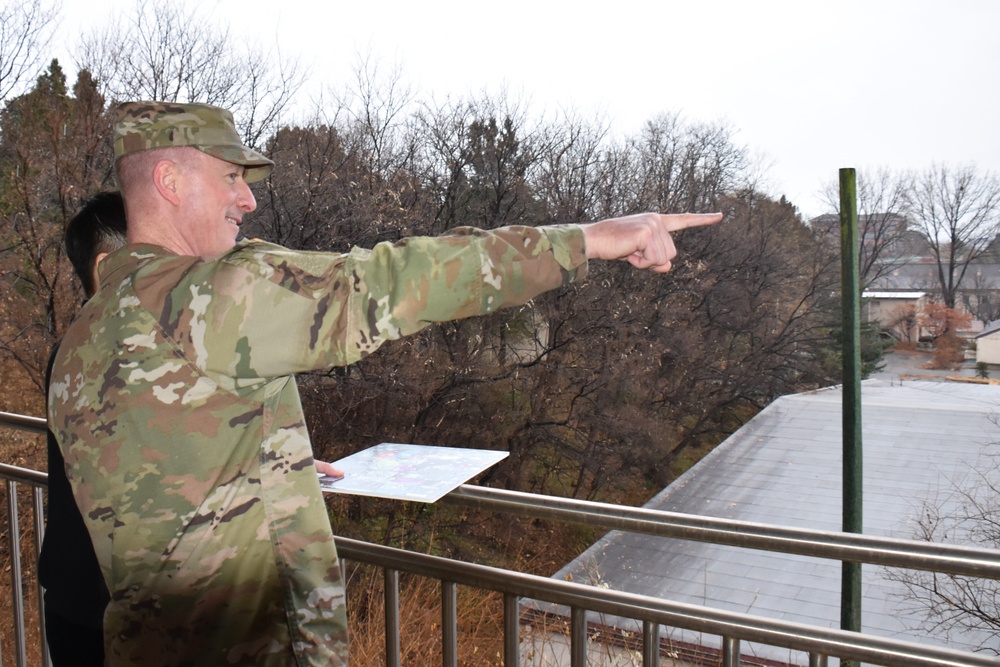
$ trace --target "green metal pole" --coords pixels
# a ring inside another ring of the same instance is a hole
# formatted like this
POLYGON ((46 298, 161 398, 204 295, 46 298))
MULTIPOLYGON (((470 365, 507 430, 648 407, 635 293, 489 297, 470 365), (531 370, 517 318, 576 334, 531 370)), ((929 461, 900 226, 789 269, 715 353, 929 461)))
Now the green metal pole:
MULTIPOLYGON (((858 226, 856 199, 856 176, 854 168, 844 168, 839 171, 840 187, 841 276, 843 354, 842 367, 843 406, 842 411, 843 445, 843 532, 863 533, 862 493, 863 481, 861 416, 861 389, 859 259, 858 226)), ((842 565, 841 630, 861 631, 861 563, 844 561, 842 565)))

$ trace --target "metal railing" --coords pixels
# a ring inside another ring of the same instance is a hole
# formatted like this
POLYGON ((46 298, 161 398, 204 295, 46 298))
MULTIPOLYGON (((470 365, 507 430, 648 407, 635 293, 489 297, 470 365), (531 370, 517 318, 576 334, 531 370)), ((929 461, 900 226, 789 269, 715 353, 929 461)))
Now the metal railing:
MULTIPOLYGON (((660 664, 659 628, 682 628, 721 637, 721 665, 735 667, 740 664, 740 642, 755 642, 807 653, 810 667, 824 667, 829 657, 890 666, 938 666, 971 667, 1000 665, 1000 658, 940 647, 726 611, 448 559, 339 537, 337 547, 342 558, 383 568, 385 585, 385 665, 400 666, 399 574, 406 572, 440 581, 442 608, 442 654, 444 667, 458 667, 457 585, 501 593, 503 597, 504 623, 503 656, 506 667, 518 666, 521 637, 521 599, 529 598, 570 608, 570 667, 585 667, 588 639, 587 611, 634 619, 642 624, 642 666, 655 667, 660 664)), ((823 558, 996 579, 1000 579, 1000 551, 860 535, 790 528, 550 497, 464 485, 442 500, 486 510, 579 523, 601 528, 621 530, 823 558)), ((0 477, 7 481, 8 552, 11 560, 15 653, 18 667, 26 664, 20 533, 18 529, 17 484, 31 486, 36 551, 43 531, 42 495, 46 474, 0 463, 0 477)), ((0 425, 44 433, 44 420, 0 412, 0 425)))
MULTIPOLYGON (((20 527, 18 500, 18 484, 26 484, 31 490, 34 555, 39 553, 44 527, 44 490, 47 485, 47 474, 6 464, 0 464, 0 479, 4 480, 6 490, 7 508, 6 517, 7 551, 10 561, 8 569, 10 573, 11 606, 13 618, 12 623, 14 638, 15 664, 19 667, 27 666, 27 647, 25 627, 25 614, 22 564, 21 560, 20 527)), ((0 426, 36 433, 46 433, 46 421, 40 418, 0 412, 0 426)), ((38 613, 43 664, 49 665, 47 646, 45 642, 44 614, 42 607, 42 592, 35 578, 35 585, 38 589, 38 613)), ((5 648, 0 644, 0 663, 2 661, 5 648)))

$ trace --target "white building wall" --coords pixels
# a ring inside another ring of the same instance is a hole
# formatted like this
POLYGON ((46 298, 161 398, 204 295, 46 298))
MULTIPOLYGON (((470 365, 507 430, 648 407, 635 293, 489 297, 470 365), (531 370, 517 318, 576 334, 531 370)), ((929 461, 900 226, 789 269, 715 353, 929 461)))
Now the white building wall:
POLYGON ((1000 364, 1000 332, 986 335, 981 337, 976 340, 976 361, 991 364, 1000 364))

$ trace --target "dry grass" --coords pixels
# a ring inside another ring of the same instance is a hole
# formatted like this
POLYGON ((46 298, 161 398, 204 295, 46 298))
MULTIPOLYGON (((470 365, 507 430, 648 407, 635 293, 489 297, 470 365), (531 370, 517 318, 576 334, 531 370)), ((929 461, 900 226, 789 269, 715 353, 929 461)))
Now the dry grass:
MULTIPOLYGON (((35 384, 29 379, 21 367, 10 361, 0 361, 0 377, 2 381, 0 388, 0 411, 8 412, 36 417, 45 417, 45 397, 35 384)), ((7 428, 0 428, 0 462, 43 471, 47 468, 45 441, 43 436, 7 428)))
MULTIPOLYGON (((401 575, 399 588, 400 624, 400 664, 416 667, 442 665, 442 620, 441 589, 438 581, 422 577, 401 575)), ((351 573, 348 585, 351 665, 355 667, 379 667, 385 664, 385 627, 384 580, 380 569, 368 566, 357 566, 351 573)), ((458 664, 491 667, 502 665, 503 629, 503 608, 501 595, 463 587, 458 587, 458 664)))
MULTIPOLYGON (((18 531, 20 536, 21 590, 25 623, 25 651, 29 665, 41 665, 41 623, 39 617, 39 599, 36 570, 36 554, 30 492, 29 488, 21 488, 18 494, 18 531)), ((7 497, 4 493, 2 533, 0 537, 0 659, 2 667, 15 667, 16 661, 12 574, 12 565, 9 549, 10 528, 7 519, 7 497)))
POLYGON ((3 411, 34 416, 43 416, 45 404, 45 398, 41 389, 32 381, 23 367, 9 359, 0 359, 0 377, 3 381, 0 390, 0 411, 3 411))

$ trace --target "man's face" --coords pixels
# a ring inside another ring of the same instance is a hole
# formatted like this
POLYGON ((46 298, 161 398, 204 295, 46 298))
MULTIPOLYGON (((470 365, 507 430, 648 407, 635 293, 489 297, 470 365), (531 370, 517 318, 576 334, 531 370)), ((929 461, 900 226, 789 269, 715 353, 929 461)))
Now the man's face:
POLYGON ((195 150, 183 164, 183 182, 185 187, 186 237, 196 255, 211 257, 220 255, 233 247, 245 214, 252 212, 256 207, 256 201, 248 186, 243 179, 245 168, 219 159, 195 150))

